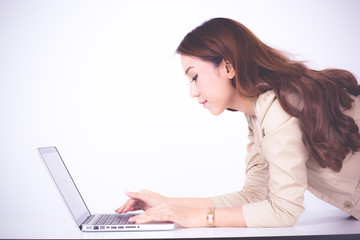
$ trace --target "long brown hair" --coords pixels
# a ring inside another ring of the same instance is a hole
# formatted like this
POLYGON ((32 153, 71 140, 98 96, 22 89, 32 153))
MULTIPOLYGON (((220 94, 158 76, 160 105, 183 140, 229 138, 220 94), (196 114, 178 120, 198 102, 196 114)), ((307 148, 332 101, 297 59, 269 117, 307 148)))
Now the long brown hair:
POLYGON ((327 167, 337 172, 341 170, 343 160, 350 151, 355 152, 360 151, 360 136, 358 127, 352 118, 344 114, 344 110, 351 109, 353 101, 351 95, 356 96, 360 95, 360 87, 355 77, 350 72, 339 69, 327 69, 319 71, 308 68, 301 62, 292 60, 279 51, 264 44, 249 30, 242 24, 231 19, 221 18, 214 18, 202 24, 186 35, 176 50, 179 54, 197 57, 205 61, 210 61, 218 67, 223 58, 231 63, 236 71, 235 77, 232 81, 233 85, 241 95, 251 97, 257 96, 269 90, 274 91, 281 105, 286 112, 300 120, 304 143, 308 150, 310 155, 314 157, 323 168, 327 167), (298 96, 301 104, 296 106, 289 99, 290 94, 298 96))

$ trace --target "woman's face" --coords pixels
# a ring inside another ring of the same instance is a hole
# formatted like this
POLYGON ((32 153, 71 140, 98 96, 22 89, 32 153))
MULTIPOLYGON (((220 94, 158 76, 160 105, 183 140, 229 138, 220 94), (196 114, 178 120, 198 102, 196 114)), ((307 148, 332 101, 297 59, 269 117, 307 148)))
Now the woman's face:
POLYGON ((231 83, 231 79, 236 75, 231 64, 228 64, 223 60, 219 66, 217 67, 211 62, 201 60, 200 58, 183 55, 181 55, 181 63, 186 76, 189 78, 190 84, 190 96, 199 100, 197 101, 210 111, 214 115, 218 115, 228 108, 239 110, 239 95, 231 83))

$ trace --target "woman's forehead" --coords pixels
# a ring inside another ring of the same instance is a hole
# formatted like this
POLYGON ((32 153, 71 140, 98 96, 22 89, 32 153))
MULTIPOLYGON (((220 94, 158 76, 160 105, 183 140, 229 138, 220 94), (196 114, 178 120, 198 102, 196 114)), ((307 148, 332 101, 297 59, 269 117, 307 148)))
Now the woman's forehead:
POLYGON ((199 67, 203 66, 207 64, 207 62, 206 62, 201 59, 200 58, 186 55, 181 55, 181 63, 185 74, 187 74, 190 69, 195 67, 199 67))

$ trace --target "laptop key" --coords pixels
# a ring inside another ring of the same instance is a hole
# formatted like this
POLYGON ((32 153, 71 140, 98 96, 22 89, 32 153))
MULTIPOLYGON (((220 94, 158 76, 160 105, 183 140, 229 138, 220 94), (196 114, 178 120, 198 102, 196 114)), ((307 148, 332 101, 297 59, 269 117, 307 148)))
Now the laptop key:
POLYGON ((127 215, 123 215, 125 216, 121 219, 120 224, 127 224, 129 217, 130 219, 130 214, 125 214, 127 215))
POLYGON ((112 221, 113 222, 117 215, 115 214, 111 214, 113 215, 109 215, 111 216, 106 220, 105 225, 111 225, 112 221))
POLYGON ((99 222, 98 221, 97 225, 103 225, 109 217, 111 215, 103 215, 99 222))
POLYGON ((84 223, 84 224, 88 224, 95 216, 96 215, 90 215, 92 216, 88 217, 84 223))
POLYGON ((95 225, 99 223, 103 217, 103 215, 97 215, 95 220, 93 224, 95 225))
POLYGON ((118 215, 117 215, 111 225, 119 225, 120 222, 124 215, 120 214, 118 215))

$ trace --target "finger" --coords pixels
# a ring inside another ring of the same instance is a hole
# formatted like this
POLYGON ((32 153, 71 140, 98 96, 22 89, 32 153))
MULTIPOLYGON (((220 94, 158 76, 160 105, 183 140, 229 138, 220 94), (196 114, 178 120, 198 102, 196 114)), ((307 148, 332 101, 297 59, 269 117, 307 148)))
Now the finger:
POLYGON ((128 205, 129 204, 129 200, 127 200, 122 206, 115 210, 119 213, 123 213, 125 209, 128 205))
POLYGON ((133 199, 129 199, 126 203, 126 204, 124 208, 123 212, 128 212, 133 208, 137 201, 133 199))
POLYGON ((124 204, 115 210, 116 212, 120 214, 121 213, 123 213, 126 206, 128 202, 128 199, 124 204))
POLYGON ((147 202, 149 200, 149 196, 148 191, 144 190, 139 191, 141 192, 131 192, 127 191, 126 194, 129 197, 133 199, 136 199, 141 200, 145 202, 147 202))
POLYGON ((125 193, 128 197, 132 198, 136 198, 136 192, 134 192, 126 191, 125 193))
POLYGON ((142 213, 128 219, 130 220, 127 221, 131 222, 135 222, 139 219, 142 218, 145 213, 146 212, 142 213))
POLYGON ((171 220, 170 216, 166 214, 156 213, 150 213, 152 214, 147 214, 134 219, 132 220, 134 221, 138 224, 142 224, 152 222, 156 222, 171 221, 171 220))
POLYGON ((171 215, 171 211, 167 208, 160 206, 161 207, 157 207, 149 209, 143 213, 136 216, 131 219, 132 222, 137 222, 135 223, 141 224, 156 221, 154 222, 165 221, 172 221, 171 215))
POLYGON ((130 199, 128 199, 122 206, 115 210, 116 212, 120 214, 123 213, 127 212, 129 211, 129 207, 130 209, 133 205, 134 204, 132 200, 130 199))
POLYGON ((137 222, 137 223, 149 221, 150 220, 145 220, 147 219, 151 219, 153 209, 150 209, 146 211, 133 217, 128 220, 131 222, 137 222))
POLYGON ((119 214, 124 213, 124 207, 121 207, 117 209, 114 211, 119 214))
POLYGON ((144 195, 138 192, 126 192, 126 194, 129 198, 134 199, 144 200, 144 195))
POLYGON ((123 213, 123 211, 125 207, 125 205, 122 205, 122 206, 116 209, 115 208, 115 212, 120 213, 118 214, 123 213))

